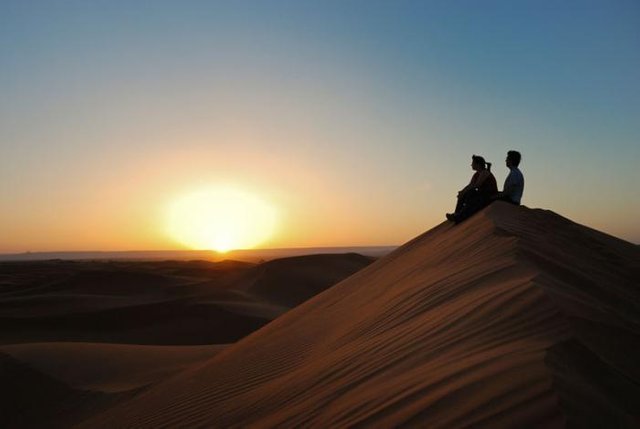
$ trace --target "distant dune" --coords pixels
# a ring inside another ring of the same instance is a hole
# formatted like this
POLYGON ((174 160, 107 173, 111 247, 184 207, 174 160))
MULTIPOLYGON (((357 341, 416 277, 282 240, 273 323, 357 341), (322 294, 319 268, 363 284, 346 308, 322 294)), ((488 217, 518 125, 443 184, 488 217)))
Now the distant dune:
POLYGON ((261 264, 227 260, 217 262, 203 261, 25 261, 0 263, 0 398, 0 427, 68 427, 120 402, 131 399, 151 386, 195 365, 206 362, 233 342, 247 335, 297 305, 371 263, 374 258, 353 254, 328 254, 278 259, 261 264))
POLYGON ((0 344, 72 341, 79 342, 100 342, 157 345, 199 345, 232 343, 252 332, 291 308, 371 263, 373 258, 352 254, 337 255, 315 255, 287 258, 256 264, 228 260, 215 263, 206 261, 113 262, 83 261, 3 262, 0 266, 0 344))
POLYGON ((640 292, 638 286, 640 255, 637 246, 574 223, 551 212, 496 203, 460 225, 441 224, 285 314, 206 361, 153 386, 140 394, 86 420, 81 427, 338 427, 361 426, 379 427, 416 426, 435 428, 472 427, 636 427, 640 426, 640 292))
POLYGON ((332 285, 363 268, 373 262, 374 258, 354 253, 346 254, 319 254, 277 259, 256 266, 247 277, 241 287, 244 291, 265 301, 288 308, 292 308, 326 289, 328 285, 332 285))

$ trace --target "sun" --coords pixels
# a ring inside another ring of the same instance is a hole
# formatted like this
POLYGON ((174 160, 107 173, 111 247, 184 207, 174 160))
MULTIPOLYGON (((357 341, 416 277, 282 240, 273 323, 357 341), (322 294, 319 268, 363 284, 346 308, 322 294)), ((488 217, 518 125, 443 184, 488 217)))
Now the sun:
POLYGON ((225 187, 212 187, 195 191, 176 199, 168 207, 166 223, 167 232, 173 239, 192 249, 207 250, 214 250, 218 252, 225 252, 235 249, 247 249, 252 248, 267 240, 275 230, 277 213, 276 209, 266 201, 248 192, 237 188, 225 187))

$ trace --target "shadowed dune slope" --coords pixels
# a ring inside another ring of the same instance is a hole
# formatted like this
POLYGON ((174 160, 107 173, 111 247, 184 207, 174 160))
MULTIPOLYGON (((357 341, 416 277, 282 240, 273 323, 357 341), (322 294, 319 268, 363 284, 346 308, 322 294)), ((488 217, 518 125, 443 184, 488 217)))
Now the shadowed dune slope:
POLYGON ((371 263, 373 258, 355 254, 323 254, 279 259, 257 265, 229 260, 214 263, 204 261, 49 261, 0 263, 0 344, 55 342, 109 342, 133 344, 192 345, 222 344, 234 342, 261 327, 278 316, 371 263))
POLYGON ((166 378, 190 366, 207 360, 224 349, 225 345, 187 346, 166 346, 90 343, 80 343, 74 342, 64 343, 50 342, 46 343, 20 344, 0 346, 0 353, 4 353, 23 363, 76 389, 113 393, 122 392, 141 388, 166 378))
POLYGON ((318 254, 284 258, 269 261, 254 267, 243 282, 241 288, 252 295, 262 300, 287 308, 291 308, 296 306, 372 263, 375 258, 353 253, 345 254, 318 254))
POLYGON ((131 397, 131 394, 117 394, 109 395, 96 392, 89 392, 71 388, 66 384, 44 374, 0 351, 0 428, 46 428, 68 427, 74 423, 107 407, 111 406, 118 401, 131 397))
POLYGON ((640 326, 639 251, 634 245, 574 223, 551 212, 496 203, 457 227, 446 222, 418 237, 219 353, 206 363, 195 366, 117 406, 84 422, 84 427, 248 427, 339 427, 366 425, 378 427, 417 426, 444 428, 484 425, 492 427, 582 426, 635 427, 638 423, 640 326))

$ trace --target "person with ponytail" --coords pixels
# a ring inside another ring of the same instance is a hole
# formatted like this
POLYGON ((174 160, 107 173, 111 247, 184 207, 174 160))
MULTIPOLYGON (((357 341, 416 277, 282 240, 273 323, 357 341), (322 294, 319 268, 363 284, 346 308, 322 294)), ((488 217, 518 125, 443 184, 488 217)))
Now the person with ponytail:
POLYGON ((473 155, 472 160, 471 167, 475 172, 471 179, 470 183, 458 192, 456 207, 454 213, 447 213, 446 216, 448 220, 458 223, 469 217, 489 204, 498 194, 497 183, 495 178, 491 172, 491 163, 486 162, 482 156, 473 155))

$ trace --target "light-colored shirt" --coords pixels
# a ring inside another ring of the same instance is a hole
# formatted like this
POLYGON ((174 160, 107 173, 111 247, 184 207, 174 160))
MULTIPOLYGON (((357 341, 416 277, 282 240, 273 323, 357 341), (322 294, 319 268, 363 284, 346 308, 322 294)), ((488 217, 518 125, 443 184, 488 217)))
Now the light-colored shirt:
POLYGON ((511 167, 510 172, 505 181, 503 190, 502 195, 503 195, 511 199, 514 203, 520 204, 523 193, 524 187, 524 178, 520 170, 516 167, 511 167))

